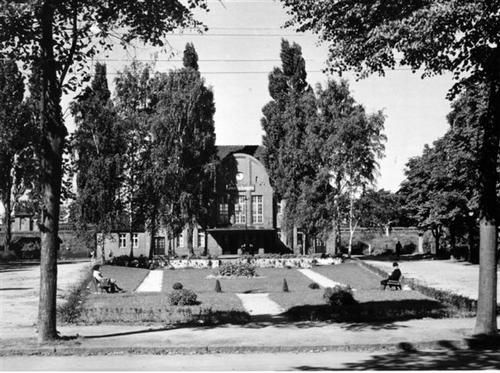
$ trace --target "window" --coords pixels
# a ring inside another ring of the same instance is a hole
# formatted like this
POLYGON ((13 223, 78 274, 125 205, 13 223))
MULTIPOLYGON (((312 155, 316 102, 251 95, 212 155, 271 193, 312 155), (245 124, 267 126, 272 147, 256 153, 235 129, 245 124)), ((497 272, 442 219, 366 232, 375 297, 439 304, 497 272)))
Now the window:
POLYGON ((246 196, 244 195, 239 195, 236 203, 235 204, 235 224, 245 224, 246 222, 246 196))
POLYGON ((221 201, 219 204, 219 219, 220 223, 227 224, 229 221, 229 204, 226 202, 228 201, 221 201))
POLYGON ((177 245, 175 246, 179 247, 183 247, 184 245, 184 232, 181 232, 177 238, 177 245))
POLYGON ((139 247, 139 245, 138 234, 136 233, 135 232, 132 236, 132 244, 134 249, 135 247, 135 249, 139 247))
POLYGON ((155 237, 154 240, 154 251, 155 255, 165 255, 165 238, 163 237, 155 237))
POLYGON ((126 234, 119 234, 119 248, 125 248, 126 246, 126 234))
POLYGON ((256 196, 252 196, 252 222, 255 224, 259 224, 263 223, 263 200, 261 195, 254 195, 256 196))
POLYGON ((204 248, 205 246, 205 235, 204 231, 199 230, 198 233, 198 247, 200 247, 204 248))

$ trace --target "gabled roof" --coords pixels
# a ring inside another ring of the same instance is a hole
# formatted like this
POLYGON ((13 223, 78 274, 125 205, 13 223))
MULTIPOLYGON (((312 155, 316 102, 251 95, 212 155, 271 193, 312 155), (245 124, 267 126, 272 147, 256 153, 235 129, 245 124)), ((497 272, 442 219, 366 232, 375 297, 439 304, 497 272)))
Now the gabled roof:
POLYGON ((242 153, 250 155, 257 159, 261 162, 263 162, 263 156, 265 147, 258 145, 219 145, 217 147, 219 159, 221 160, 231 154, 238 153, 242 153))

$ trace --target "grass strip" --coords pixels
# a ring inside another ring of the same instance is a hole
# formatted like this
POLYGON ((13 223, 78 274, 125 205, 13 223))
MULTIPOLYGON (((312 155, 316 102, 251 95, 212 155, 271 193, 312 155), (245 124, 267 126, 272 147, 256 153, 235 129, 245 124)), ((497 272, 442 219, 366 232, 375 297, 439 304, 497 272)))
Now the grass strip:
POLYGON ((72 323, 76 322, 80 317, 82 310, 82 306, 86 297, 87 297, 89 293, 88 286, 92 278, 92 273, 88 272, 81 280, 78 284, 71 289, 65 303, 57 307, 57 317, 59 322, 66 323, 72 323))

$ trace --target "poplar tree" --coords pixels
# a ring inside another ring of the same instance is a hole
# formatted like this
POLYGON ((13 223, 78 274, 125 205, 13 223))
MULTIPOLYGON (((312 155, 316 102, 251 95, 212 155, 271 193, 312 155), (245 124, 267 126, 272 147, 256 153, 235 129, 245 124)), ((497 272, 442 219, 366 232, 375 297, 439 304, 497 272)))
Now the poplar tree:
POLYGON ((316 113, 314 93, 306 81, 305 61, 302 55, 301 47, 295 43, 291 44, 283 39, 281 43, 280 57, 282 62, 281 68, 275 67, 269 75, 269 92, 272 100, 262 108, 263 116, 261 123, 264 130, 263 145, 265 146, 264 163, 270 175, 277 198, 286 200, 284 215, 284 221, 289 242, 291 242, 290 234, 296 217, 298 200, 301 180, 308 175, 314 174, 313 165, 309 163, 306 154, 306 129, 310 120, 314 120, 316 113))
POLYGON ((71 105, 71 111, 75 119, 76 129, 71 138, 71 145, 73 153, 76 176, 76 205, 78 222, 86 229, 88 224, 96 225, 96 231, 101 232, 102 256, 104 260, 104 238, 111 230, 114 223, 117 219, 121 206, 119 195, 123 164, 123 149, 125 149, 125 143, 120 133, 116 113, 110 98, 105 65, 98 63, 95 68, 95 74, 90 86, 85 88, 71 105))
POLYGON ((9 251, 12 237, 11 218, 14 204, 26 189, 27 166, 25 161, 30 160, 25 156, 28 150, 30 135, 29 131, 30 121, 28 108, 24 101, 24 93, 25 87, 23 77, 16 64, 13 60, 0 60, 0 199, 4 209, 4 218, 5 234, 3 242, 3 251, 9 251))

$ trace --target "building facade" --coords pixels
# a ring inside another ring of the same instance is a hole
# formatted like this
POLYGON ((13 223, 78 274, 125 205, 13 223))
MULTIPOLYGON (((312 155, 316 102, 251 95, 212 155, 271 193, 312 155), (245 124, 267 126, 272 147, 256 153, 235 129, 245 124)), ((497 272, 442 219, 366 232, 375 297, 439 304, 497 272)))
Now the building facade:
MULTIPOLYGON (((262 161, 263 147, 255 145, 248 146, 218 146, 218 155, 221 163, 217 169, 213 189, 213 203, 210 207, 212 217, 204 228, 200 225, 194 226, 192 242, 195 254, 216 256, 265 253, 281 253, 289 251, 280 239, 277 214, 279 207, 275 200, 269 177, 262 161)), ((167 255, 188 256, 186 228, 177 238, 169 239, 166 231, 160 228, 152 241, 150 233, 142 229, 133 230, 132 237, 126 231, 116 231, 104 237, 98 234, 98 255, 105 255, 106 260, 111 256, 129 255, 131 242, 134 256, 148 256, 152 245, 154 255, 167 255)))

